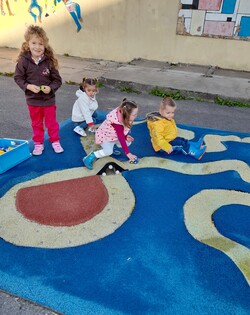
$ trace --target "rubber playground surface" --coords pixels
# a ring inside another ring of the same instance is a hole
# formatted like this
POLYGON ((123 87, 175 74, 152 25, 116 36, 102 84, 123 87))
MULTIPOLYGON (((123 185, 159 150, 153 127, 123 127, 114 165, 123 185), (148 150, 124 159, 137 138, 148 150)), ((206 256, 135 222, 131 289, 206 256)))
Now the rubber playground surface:
POLYGON ((203 134, 208 149, 201 162, 181 155, 167 156, 153 152, 145 122, 139 121, 132 127, 132 134, 135 140, 130 150, 139 157, 139 164, 129 164, 123 155, 99 160, 94 165, 93 172, 83 167, 82 159, 94 146, 92 134, 84 139, 72 132, 72 122, 68 120, 61 124, 61 138, 65 153, 56 155, 47 141, 43 156, 30 158, 1 175, 0 198, 0 288, 55 310, 66 315, 99 314, 105 315, 120 314, 227 314, 249 314, 250 304, 249 294, 250 272, 250 134, 222 131, 182 125, 178 125, 180 135, 197 141, 203 134), (31 192, 25 189, 32 189, 33 202, 29 209, 42 213, 44 207, 37 207, 45 200, 48 208, 53 200, 58 210, 52 220, 48 215, 29 217, 17 210, 18 202, 29 200, 29 195, 22 195, 24 199, 19 199, 20 192, 31 192), (95 176, 106 163, 113 161, 126 170, 117 175, 95 176), (75 214, 72 205, 78 197, 83 210, 88 206, 88 215, 92 210, 91 203, 100 207, 89 216, 75 214), (67 194, 67 187, 73 187, 74 195, 73 202, 67 194), (99 189, 102 193, 93 195, 99 189))

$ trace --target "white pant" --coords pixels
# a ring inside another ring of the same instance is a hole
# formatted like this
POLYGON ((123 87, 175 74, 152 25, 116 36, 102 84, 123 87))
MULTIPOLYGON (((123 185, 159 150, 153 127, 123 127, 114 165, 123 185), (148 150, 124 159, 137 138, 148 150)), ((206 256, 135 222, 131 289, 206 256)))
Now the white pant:
MULTIPOLYGON (((101 158, 104 157, 109 156, 113 153, 113 149, 114 145, 117 145, 117 147, 121 148, 121 145, 119 141, 117 140, 118 141, 107 142, 101 143, 102 149, 94 152, 94 153, 97 158, 101 158)), ((132 142, 126 141, 127 145, 129 146, 131 143, 132 142)))

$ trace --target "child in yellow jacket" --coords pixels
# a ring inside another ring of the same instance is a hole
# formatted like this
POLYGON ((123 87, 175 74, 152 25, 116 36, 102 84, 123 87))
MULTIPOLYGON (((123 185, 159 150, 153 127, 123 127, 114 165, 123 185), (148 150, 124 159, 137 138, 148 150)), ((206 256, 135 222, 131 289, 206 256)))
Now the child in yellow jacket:
POLYGON ((192 156, 194 159, 200 160, 204 154, 206 150, 206 145, 203 144, 203 138, 199 138, 198 142, 193 142, 181 137, 178 137, 178 133, 176 124, 174 118, 174 113, 176 108, 176 104, 172 98, 168 97, 164 97, 160 104, 159 112, 154 112, 147 114, 147 125, 150 133, 151 141, 153 147, 156 152, 160 151, 164 151, 168 154, 178 151, 186 155, 192 156))

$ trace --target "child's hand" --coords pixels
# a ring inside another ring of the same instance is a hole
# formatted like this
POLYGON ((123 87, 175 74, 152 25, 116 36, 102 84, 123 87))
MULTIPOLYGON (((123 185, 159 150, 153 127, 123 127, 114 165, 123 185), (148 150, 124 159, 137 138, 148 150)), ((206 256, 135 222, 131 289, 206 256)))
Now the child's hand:
POLYGON ((133 161, 137 159, 137 156, 132 154, 133 153, 128 153, 127 156, 130 161, 133 161))
POLYGON ((171 154, 173 151, 172 146, 167 152, 166 150, 167 154, 171 154))
POLYGON ((41 86, 40 89, 43 93, 48 94, 50 93, 51 89, 49 86, 41 86))
POLYGON ((39 93, 40 91, 40 86, 35 85, 31 84, 28 84, 26 88, 34 93, 39 93))
POLYGON ((133 142, 134 140, 134 138, 132 136, 128 135, 127 134, 126 140, 129 142, 133 142))

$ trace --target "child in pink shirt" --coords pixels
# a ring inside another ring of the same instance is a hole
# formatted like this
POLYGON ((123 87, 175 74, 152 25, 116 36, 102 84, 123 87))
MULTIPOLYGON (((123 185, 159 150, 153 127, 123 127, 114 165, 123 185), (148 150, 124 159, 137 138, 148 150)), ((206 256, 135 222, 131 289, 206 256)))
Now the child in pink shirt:
POLYGON ((105 121, 101 125, 96 131, 95 137, 96 143, 101 145, 103 149, 93 152, 92 152, 83 159, 84 164, 87 168, 92 169, 92 165, 94 161, 98 158, 106 157, 113 153, 114 145, 122 148, 124 152, 127 156, 130 161, 133 162, 137 160, 137 156, 131 153, 128 147, 134 140, 134 138, 128 134, 132 126, 133 122, 137 115, 138 111, 138 107, 134 102, 123 99, 123 100, 119 107, 116 108, 107 115, 105 121))

